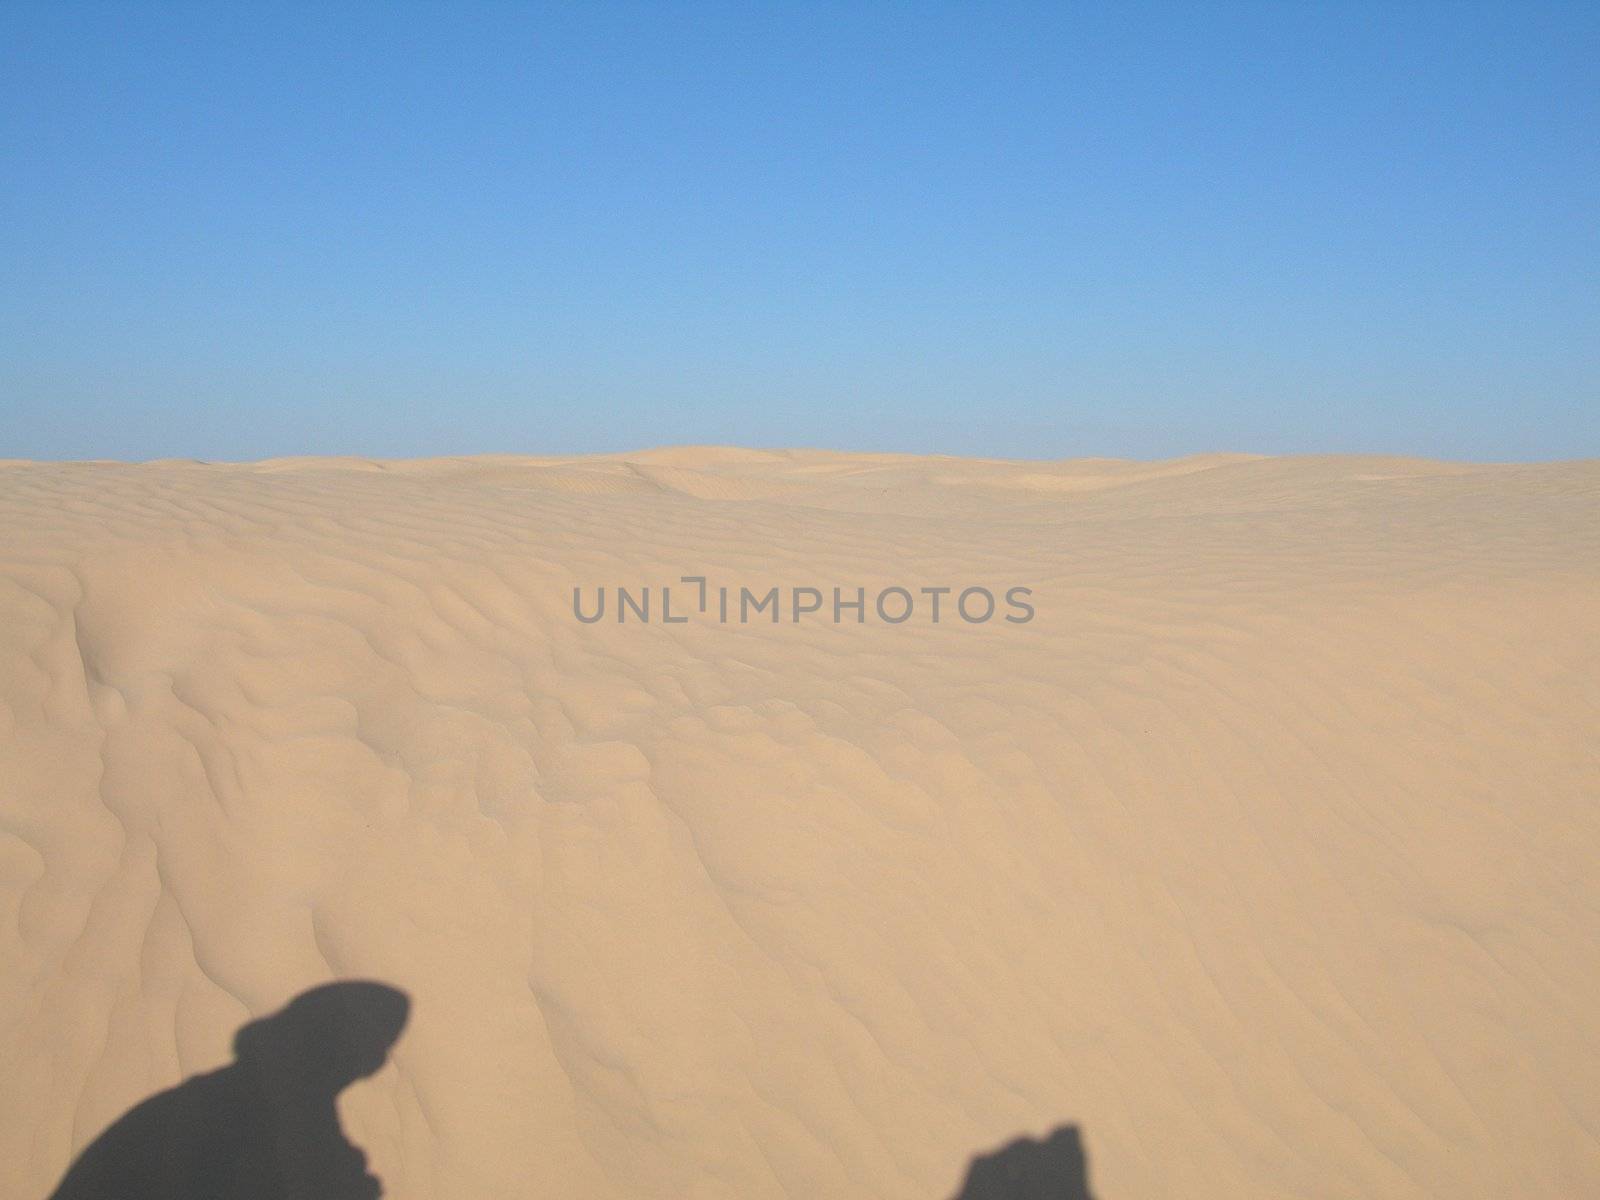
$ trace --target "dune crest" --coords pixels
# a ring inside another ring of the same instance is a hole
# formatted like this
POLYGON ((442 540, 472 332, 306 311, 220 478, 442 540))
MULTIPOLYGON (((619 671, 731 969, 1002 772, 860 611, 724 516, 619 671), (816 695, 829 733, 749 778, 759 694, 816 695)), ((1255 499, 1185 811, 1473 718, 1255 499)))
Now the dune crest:
POLYGON ((950 1200, 1026 1178, 1099 1196, 1560 1198, 1600 1193, 1600 589, 1600 462, 1478 466, 1368 457, 1025 462, 676 447, 627 456, 0 466, 0 1079, 0 1195, 48 1197, 77 1158, 146 1099, 231 1068, 236 1033, 330 980, 375 980, 410 1004, 388 1060, 339 1077, 340 1169, 400 1200, 513 1197, 950 1200), (573 589, 684 587, 683 575, 754 588, 1030 588, 1037 615, 1026 623, 863 619, 580 623, 573 589))

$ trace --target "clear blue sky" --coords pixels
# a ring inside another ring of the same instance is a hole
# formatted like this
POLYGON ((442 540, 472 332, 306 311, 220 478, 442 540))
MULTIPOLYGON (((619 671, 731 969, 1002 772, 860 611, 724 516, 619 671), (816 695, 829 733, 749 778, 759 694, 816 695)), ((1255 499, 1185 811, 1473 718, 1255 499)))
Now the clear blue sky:
POLYGON ((1377 450, 1485 460, 1600 455, 1600 4, 780 5, 37 4, 0 2, 0 457, 251 458, 290 453, 573 452, 693 441, 1030 456, 1377 450))

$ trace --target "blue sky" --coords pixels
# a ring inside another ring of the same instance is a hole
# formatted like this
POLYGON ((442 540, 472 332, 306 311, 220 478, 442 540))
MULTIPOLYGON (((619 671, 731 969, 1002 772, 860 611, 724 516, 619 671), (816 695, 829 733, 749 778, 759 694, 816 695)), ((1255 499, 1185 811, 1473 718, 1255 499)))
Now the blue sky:
POLYGON ((1085 454, 1147 457, 1215 450, 1401 452, 1478 460, 1600 455, 1600 4, 908 5, 39 5, 10 1, 0 18, 0 457, 253 458, 284 454, 560 453, 700 442, 1056 457, 1085 454))

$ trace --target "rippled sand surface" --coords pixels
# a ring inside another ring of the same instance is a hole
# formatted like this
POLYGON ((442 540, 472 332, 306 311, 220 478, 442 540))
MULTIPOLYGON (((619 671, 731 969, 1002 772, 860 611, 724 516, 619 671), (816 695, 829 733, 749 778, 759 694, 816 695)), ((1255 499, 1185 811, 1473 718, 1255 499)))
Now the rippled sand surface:
POLYGON ((1600 463, 1475 466, 1392 459, 1222 456, 1166 462, 1029 462, 688 448, 603 458, 0 465, 0 1195, 46 1197, 77 1155, 139 1101, 232 1061, 234 1032, 330 979, 378 980, 410 998, 410 1016, 384 1068, 339 1095, 343 1127, 395 1200, 512 1198, 947 1200, 979 1155, 1075 1125, 1099 1200, 1400 1197, 1574 1200, 1600 1190, 1600 463), (1032 621, 854 617, 738 621, 577 621, 572 591, 674 586, 687 574, 739 589, 1031 588, 1032 621))

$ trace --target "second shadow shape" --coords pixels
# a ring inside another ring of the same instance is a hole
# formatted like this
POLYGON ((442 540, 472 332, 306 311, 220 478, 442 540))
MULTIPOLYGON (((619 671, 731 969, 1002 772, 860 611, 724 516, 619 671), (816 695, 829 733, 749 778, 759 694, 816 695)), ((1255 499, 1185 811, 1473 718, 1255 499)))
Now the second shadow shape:
POLYGON ((404 993, 380 982, 354 981, 328 984, 303 993, 277 1012, 241 1027, 234 1039, 235 1062, 147 1099, 128 1111, 82 1152, 53 1193, 50 1200, 374 1200, 383 1194, 379 1180, 367 1170, 366 1154, 347 1139, 337 1117, 336 1098, 345 1087, 380 1070, 406 1022, 411 1004, 404 993))
POLYGON ((962 1188, 953 1200, 1093 1200, 1088 1181, 1087 1155, 1077 1126, 1067 1125, 1057 1128, 1046 1139, 1020 1138, 992 1153, 974 1158, 962 1188))

